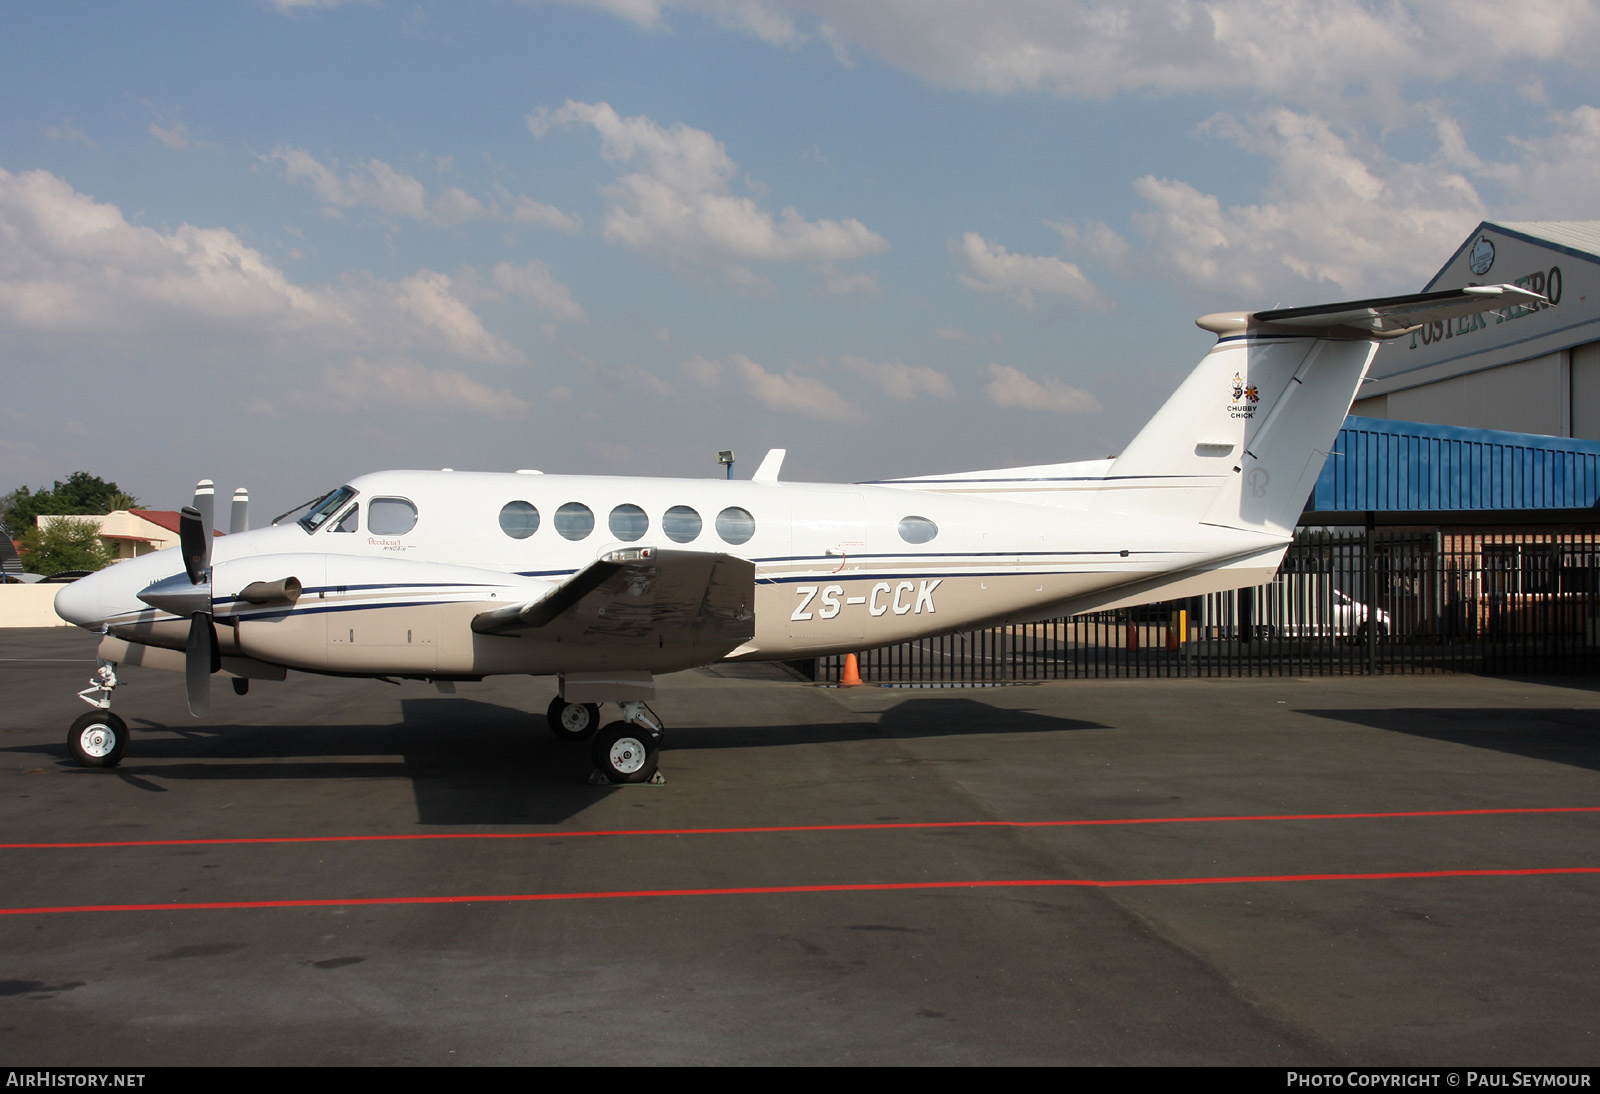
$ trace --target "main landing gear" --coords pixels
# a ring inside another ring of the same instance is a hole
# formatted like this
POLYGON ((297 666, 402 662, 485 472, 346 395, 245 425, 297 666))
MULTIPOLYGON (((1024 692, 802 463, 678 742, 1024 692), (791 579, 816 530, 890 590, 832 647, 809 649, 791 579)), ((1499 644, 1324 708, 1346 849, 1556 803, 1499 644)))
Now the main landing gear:
POLYGON ((89 687, 79 692, 79 697, 96 709, 79 717, 72 723, 67 736, 68 747, 75 761, 81 766, 107 768, 116 766, 124 755, 128 742, 128 729, 124 720, 109 710, 111 693, 118 684, 115 663, 99 659, 95 676, 91 678, 89 687))
POLYGON ((596 769, 593 781, 616 784, 659 782, 658 757, 664 729, 642 701, 635 700, 618 703, 623 718, 599 729, 599 704, 569 703, 558 695, 547 709, 547 718, 552 732, 563 740, 577 740, 592 736, 591 757, 596 769))

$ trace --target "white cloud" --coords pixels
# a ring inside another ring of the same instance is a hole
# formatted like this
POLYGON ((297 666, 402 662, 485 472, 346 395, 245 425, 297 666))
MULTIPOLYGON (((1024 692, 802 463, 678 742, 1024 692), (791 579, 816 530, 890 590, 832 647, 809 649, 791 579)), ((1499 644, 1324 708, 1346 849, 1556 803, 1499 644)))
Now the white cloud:
MULTIPOLYGON (((773 0, 665 0, 670 6, 693 11, 711 18, 722 26, 743 32, 773 44, 789 44, 803 40, 804 36, 797 27, 793 16, 783 10, 789 5, 773 0)), ((629 20, 642 28, 654 30, 660 28, 663 3, 658 0, 568 0, 587 6, 597 7, 629 20)))
POLYGON ((281 145, 264 158, 281 163, 287 180, 308 184, 321 200, 336 208, 369 207, 384 212, 416 219, 423 219, 429 216, 424 185, 420 181, 380 160, 371 160, 353 167, 342 175, 333 167, 326 166, 303 149, 281 145))
POLYGON ((47 126, 45 130, 45 135, 49 140, 80 147, 93 148, 98 146, 84 132, 69 120, 63 120, 60 124, 47 126))
POLYGON ((986 370, 988 381, 984 388, 984 399, 997 406, 1069 414, 1099 413, 1103 407, 1091 392, 1070 386, 1054 378, 1034 379, 1014 367, 991 363, 986 370))
POLYGON ((585 317, 583 310, 571 297, 569 290, 554 278, 542 262, 532 261, 521 267, 508 263, 500 263, 493 271, 494 284, 502 291, 517 296, 562 319, 569 321, 583 321, 585 317))
POLYGON ((448 223, 458 223, 486 216, 488 211, 484 203, 457 187, 450 187, 445 189, 433 203, 433 214, 438 220, 448 223))
POLYGON ((771 298, 777 295, 776 285, 772 280, 741 265, 730 265, 723 268, 722 273, 723 279, 742 296, 756 298, 771 298))
POLYGON ((369 302, 370 320, 392 323, 392 336, 407 352, 416 347, 436 349, 455 357, 501 363, 520 361, 523 356, 505 340, 488 332, 478 317, 457 293, 455 284, 448 275, 424 269, 398 282, 376 282, 370 292, 357 297, 369 302))
POLYGON ((1278 108, 1242 123, 1221 115, 1202 128, 1270 160, 1270 178, 1259 204, 1227 205, 1183 181, 1144 176, 1133 187, 1148 207, 1133 216, 1165 268, 1206 287, 1226 286, 1253 297, 1290 283, 1363 293, 1415 290, 1487 211, 1471 179, 1439 158, 1423 163, 1395 161, 1358 137, 1342 135, 1316 117, 1278 108))
POLYGON ((309 287, 294 283, 263 255, 227 230, 183 225, 166 232, 129 224, 116 206, 95 201, 46 171, 0 171, 0 333, 55 347, 95 345, 138 356, 159 357, 175 346, 234 355, 242 347, 300 358, 349 354, 434 352, 472 360, 511 362, 523 359, 514 347, 486 330, 447 275, 425 270, 396 281, 378 279, 342 287, 309 287))
POLYGON ((677 389, 652 372, 638 366, 629 364, 611 365, 599 364, 594 367, 604 386, 642 393, 658 398, 671 398, 677 394, 677 389))
POLYGON ((961 328, 950 326, 938 328, 935 332, 936 337, 945 341, 968 343, 972 342, 971 336, 961 328))
POLYGON ((299 12, 327 8, 334 8, 348 4, 357 4, 365 6, 377 6, 379 0, 268 0, 269 5, 281 14, 293 14, 299 12))
POLYGON ((1095 0, 874 0, 586 0, 646 27, 660 26, 666 8, 693 12, 772 43, 790 44, 809 38, 821 39, 840 57, 851 48, 869 53, 934 85, 1003 94, 1040 91, 1096 99, 1124 92, 1209 93, 1231 89, 1259 90, 1292 101, 1328 104, 1357 92, 1395 101, 1403 81, 1442 81, 1465 74, 1480 79, 1503 65, 1520 62, 1584 66, 1600 46, 1600 11, 1586 0, 1545 0, 1508 18, 1500 0, 1218 0, 1129 0, 1117 4, 1095 0))
POLYGON ((496 190, 500 202, 509 207, 509 217, 517 223, 530 224, 569 233, 577 232, 581 227, 581 220, 577 215, 567 213, 553 206, 536 201, 524 195, 513 195, 500 186, 496 190))
POLYGON ((1467 152, 1462 155, 1469 169, 1494 182, 1511 200, 1507 203, 1513 215, 1536 219, 1583 219, 1595 215, 1595 166, 1600 163, 1600 109, 1585 105, 1568 112, 1551 111, 1547 116, 1549 132, 1542 136, 1508 136, 1507 141, 1519 155, 1513 162, 1481 164, 1467 152))
POLYGON ((1070 249, 1081 249, 1093 256, 1112 265, 1119 266, 1126 261, 1129 251, 1129 246, 1123 237, 1100 220, 1091 220, 1080 223, 1069 219, 1058 221, 1047 221, 1048 226, 1057 231, 1063 241, 1063 246, 1070 249))
POLYGON ((886 396, 901 401, 907 401, 926 396, 949 401, 957 397, 954 386, 946 374, 932 368, 909 365, 897 359, 883 362, 875 362, 861 357, 847 356, 839 359, 840 365, 870 383, 886 396))
POLYGON ((768 372, 757 362, 742 354, 734 354, 725 361, 715 361, 697 357, 683 365, 683 371, 692 380, 708 390, 736 389, 768 410, 835 422, 856 423, 864 421, 865 417, 859 408, 822 381, 790 370, 780 374, 768 372))
MULTIPOLYGON (((490 216, 570 232, 579 229, 579 218, 496 185, 489 203, 451 185, 430 199, 426 186, 419 179, 376 158, 348 167, 324 164, 304 149, 281 145, 261 159, 280 164, 286 180, 307 186, 334 211, 363 207, 392 215, 444 225, 453 225, 490 216)), ((439 163, 440 170, 450 169, 448 156, 439 163)))
POLYGON ((178 123, 169 128, 165 128, 152 122, 148 128, 149 133, 168 148, 177 151, 187 151, 191 146, 191 140, 184 124, 178 123))
POLYGON ((491 388, 473 379, 461 370, 451 368, 431 369, 419 362, 407 359, 371 360, 358 358, 343 364, 329 367, 324 371, 324 380, 331 394, 354 405, 384 404, 426 410, 433 413, 461 412, 503 419, 525 417, 530 411, 530 404, 508 391, 491 388))
POLYGON ((828 293, 836 295, 859 295, 876 297, 882 295, 876 272, 865 272, 849 275, 842 274, 829 263, 822 268, 824 280, 824 290, 828 293))
POLYGON ((959 277, 963 283, 978 291, 1001 292, 1016 298, 1025 308, 1033 308, 1036 295, 1063 296, 1095 309, 1108 307, 1108 301, 1076 265, 1054 257, 1011 254, 1001 245, 989 242, 977 233, 967 232, 959 241, 951 240, 950 250, 967 268, 959 277))
POLYGON ((604 221, 605 238, 642 250, 728 261, 758 260, 828 262, 857 258, 884 250, 887 242, 856 219, 807 221, 791 206, 775 214, 732 190, 738 169, 721 144, 705 131, 679 124, 666 128, 643 116, 624 118, 606 103, 590 104, 570 101, 557 110, 543 109, 527 117, 528 128, 538 138, 559 127, 574 124, 590 125, 600 134, 605 158, 619 164, 641 163, 643 170, 622 176, 604 189, 610 204, 604 221))

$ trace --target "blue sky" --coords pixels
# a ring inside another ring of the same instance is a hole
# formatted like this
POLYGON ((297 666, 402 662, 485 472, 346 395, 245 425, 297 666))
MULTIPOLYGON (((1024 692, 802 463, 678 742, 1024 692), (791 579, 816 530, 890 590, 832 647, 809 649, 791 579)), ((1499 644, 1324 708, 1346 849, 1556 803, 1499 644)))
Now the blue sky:
POLYGON ((1596 5, 1556 0, 1516 9, 1480 0, 1078 3, 1068 0, 649 0, 111 5, 66 2, 8 7, 0 63, 0 491, 89 469, 162 508, 181 504, 196 477, 247 485, 272 512, 362 471, 406 466, 638 474, 717 475, 714 452, 732 447, 747 474, 769 446, 790 449, 785 477, 841 481, 1112 455, 1207 348, 1191 319, 1206 311, 1309 303, 1418 289, 1481 219, 1591 219, 1600 142, 1596 5))

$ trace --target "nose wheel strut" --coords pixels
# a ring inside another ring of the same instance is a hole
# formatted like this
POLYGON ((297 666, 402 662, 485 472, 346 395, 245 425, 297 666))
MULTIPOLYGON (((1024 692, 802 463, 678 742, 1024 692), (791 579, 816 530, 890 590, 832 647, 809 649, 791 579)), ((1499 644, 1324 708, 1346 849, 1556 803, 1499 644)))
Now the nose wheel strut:
POLYGON ((116 766, 124 755, 128 742, 128 729, 124 720, 110 711, 112 691, 120 684, 116 674, 116 663, 97 658, 97 668, 89 686, 78 693, 79 697, 94 709, 74 720, 67 734, 67 745, 74 760, 81 766, 107 768, 116 766))

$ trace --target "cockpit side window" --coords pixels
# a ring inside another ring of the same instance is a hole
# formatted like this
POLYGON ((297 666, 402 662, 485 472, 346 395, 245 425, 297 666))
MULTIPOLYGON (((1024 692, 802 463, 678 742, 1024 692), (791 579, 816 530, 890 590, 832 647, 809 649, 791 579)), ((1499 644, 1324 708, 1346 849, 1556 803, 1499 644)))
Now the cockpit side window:
POLYGON ((353 533, 359 530, 359 504, 351 507, 331 529, 332 532, 343 533, 353 533))
POLYGON ((325 522, 334 515, 342 512, 344 506, 358 493, 350 486, 343 486, 308 505, 309 509, 297 522, 308 534, 313 533, 325 522))

